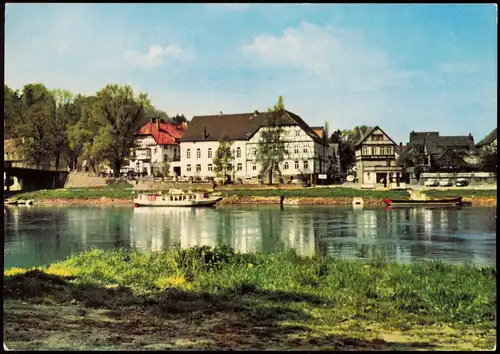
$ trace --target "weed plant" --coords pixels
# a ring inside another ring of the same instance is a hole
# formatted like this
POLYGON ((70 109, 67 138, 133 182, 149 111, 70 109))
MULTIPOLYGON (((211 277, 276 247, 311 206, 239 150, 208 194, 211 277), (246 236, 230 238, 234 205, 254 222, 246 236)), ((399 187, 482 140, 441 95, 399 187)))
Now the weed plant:
POLYGON ((290 310, 297 306, 307 310, 311 315, 311 323, 318 325, 353 319, 397 325, 447 323, 454 326, 471 325, 483 328, 494 328, 496 308, 496 269, 492 267, 481 267, 469 265, 457 266, 435 261, 428 261, 407 265, 386 262, 381 256, 367 261, 298 256, 293 250, 274 254, 241 254, 229 246, 215 247, 203 246, 193 248, 144 253, 121 250, 107 251, 94 249, 49 266, 30 270, 15 268, 4 270, 4 296, 24 298, 46 296, 50 291, 50 286, 61 286, 60 278, 78 285, 73 291, 59 294, 61 301, 80 301, 84 299, 96 306, 113 303, 118 304, 126 303, 128 291, 144 295, 176 290, 188 297, 203 294, 224 296, 228 299, 244 296, 252 298, 256 311, 260 311, 277 301, 290 310), (95 291, 95 287, 125 289, 118 298, 114 300, 101 291, 95 291), (46 274, 44 280, 37 282, 26 274, 46 274))

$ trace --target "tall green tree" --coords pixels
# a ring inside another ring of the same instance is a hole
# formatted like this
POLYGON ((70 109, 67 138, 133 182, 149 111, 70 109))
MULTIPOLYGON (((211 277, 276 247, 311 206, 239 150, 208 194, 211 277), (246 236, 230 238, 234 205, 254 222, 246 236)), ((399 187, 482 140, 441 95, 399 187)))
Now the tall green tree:
POLYGON ((459 149, 452 146, 444 146, 441 154, 437 157, 435 161, 436 167, 439 171, 447 170, 453 172, 460 172, 468 170, 471 166, 466 160, 470 155, 467 151, 463 149, 459 149))
POLYGON ((355 145, 361 138, 371 127, 369 126, 361 125, 354 128, 350 130, 338 130, 332 133, 330 137, 329 141, 334 143, 338 142, 339 144, 340 165, 342 173, 347 173, 355 164, 356 161, 355 156, 355 145))
POLYGON ((488 172, 493 172, 497 173, 497 166, 498 162, 497 155, 497 149, 492 149, 484 148, 480 150, 479 155, 479 161, 480 161, 479 165, 481 169, 481 171, 488 172))
POLYGON ((124 162, 135 142, 135 132, 144 124, 147 118, 144 112, 152 107, 146 93, 140 93, 136 98, 131 87, 127 85, 122 86, 118 85, 107 85, 97 93, 96 98, 91 114, 93 122, 102 128, 100 132, 107 138, 101 141, 104 143, 109 139, 109 143, 107 147, 106 156, 113 170, 115 176, 119 176, 121 168, 124 162))
POLYGON ((73 150, 84 156, 88 160, 94 175, 98 175, 98 166, 106 159, 109 147, 112 142, 112 137, 110 133, 110 129, 108 125, 104 125, 95 120, 93 116, 93 110, 97 100, 94 96, 90 97, 78 96, 75 101, 79 109, 79 119, 75 124, 68 126, 68 133, 69 147, 73 150))
POLYGON ((397 165, 402 167, 402 172, 403 176, 407 176, 407 171, 409 168, 413 168, 413 171, 417 180, 418 181, 423 170, 421 166, 425 157, 425 153, 424 146, 420 144, 412 145, 405 151, 400 152, 399 156, 396 162, 397 165))
POLYGON ((4 139, 13 139, 18 137, 17 133, 18 127, 22 122, 19 113, 22 103, 22 95, 18 90, 14 90, 10 88, 6 85, 4 85, 4 139))
POLYGON ((261 132, 259 141, 257 145, 256 158, 261 167, 260 174, 268 177, 268 184, 272 185, 273 178, 273 174, 281 175, 280 163, 284 160, 285 150, 284 132, 283 127, 279 125, 279 120, 285 113, 285 109, 283 97, 279 96, 276 103, 273 107, 268 109, 268 119, 260 129, 261 132))
POLYGON ((56 107, 54 98, 51 92, 42 84, 29 84, 24 86, 20 100, 15 112, 19 120, 14 129, 16 136, 22 139, 22 153, 27 161, 33 163, 38 166, 43 163, 46 164, 50 163, 50 156, 54 150, 53 135, 50 130, 52 121, 54 120, 56 107))
POLYGON ((233 164, 234 158, 232 151, 232 146, 234 142, 230 140, 226 135, 223 138, 219 140, 219 145, 217 149, 213 158, 213 164, 215 168, 215 174, 219 177, 223 177, 225 181, 229 176, 229 172, 234 168, 233 164))
POLYGON ((179 125, 179 124, 187 122, 187 120, 183 113, 182 115, 176 114, 175 116, 171 118, 171 122, 174 124, 179 125))
POLYGON ((55 103, 55 111, 52 117, 47 122, 47 126, 51 143, 51 151, 54 156, 56 169, 60 166, 61 157, 64 158, 68 166, 72 166, 72 152, 69 146, 68 132, 68 128, 76 123, 79 117, 78 108, 74 103, 74 97, 72 93, 66 90, 57 89, 52 92, 55 103))

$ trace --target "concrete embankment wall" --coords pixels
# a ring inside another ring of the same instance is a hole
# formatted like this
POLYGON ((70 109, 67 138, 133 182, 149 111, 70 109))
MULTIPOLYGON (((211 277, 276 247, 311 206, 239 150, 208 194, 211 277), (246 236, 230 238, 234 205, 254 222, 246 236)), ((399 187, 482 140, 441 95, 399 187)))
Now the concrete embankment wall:
POLYGON ((68 174, 68 177, 64 188, 78 188, 93 187, 97 187, 106 186, 106 180, 105 178, 90 176, 86 174, 72 172, 68 174))

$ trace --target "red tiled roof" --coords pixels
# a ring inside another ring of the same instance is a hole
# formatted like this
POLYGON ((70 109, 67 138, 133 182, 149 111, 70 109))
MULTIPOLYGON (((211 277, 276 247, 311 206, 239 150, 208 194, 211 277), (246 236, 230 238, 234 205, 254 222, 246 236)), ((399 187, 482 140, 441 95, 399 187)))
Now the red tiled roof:
POLYGON ((183 135, 185 130, 183 126, 177 126, 170 123, 159 123, 159 131, 155 122, 150 121, 140 128, 136 133, 138 135, 151 135, 154 139, 157 144, 162 145, 179 145, 178 141, 183 135))

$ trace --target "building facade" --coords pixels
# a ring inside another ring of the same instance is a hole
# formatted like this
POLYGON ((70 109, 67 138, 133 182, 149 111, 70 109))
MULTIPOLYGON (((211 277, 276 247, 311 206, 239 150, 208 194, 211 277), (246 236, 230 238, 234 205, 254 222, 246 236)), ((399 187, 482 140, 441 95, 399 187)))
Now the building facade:
POLYGON ((474 143, 474 139, 471 134, 462 136, 440 136, 439 132, 419 132, 411 131, 409 138, 408 149, 414 149, 420 152, 421 159, 419 165, 424 171, 431 171, 434 166, 440 165, 440 160, 444 154, 450 151, 462 152, 466 152, 465 161, 471 165, 477 164, 476 149, 474 143))
POLYGON ((138 130, 136 134, 135 147, 131 150, 127 169, 133 171, 137 174, 148 175, 155 175, 159 174, 173 176, 180 175, 180 152, 179 139, 183 136, 185 129, 185 125, 176 125, 164 122, 159 119, 155 119, 147 123, 138 130), (168 166, 168 174, 166 168, 168 166))
POLYGON ((231 148, 232 154, 230 175, 232 180, 259 178, 261 171, 261 167, 257 160, 259 143, 270 119, 274 119, 281 130, 281 139, 284 143, 285 147, 284 159, 279 166, 284 180, 305 175, 316 177, 320 174, 327 173, 330 161, 329 156, 333 154, 333 149, 298 116, 291 112, 285 110, 280 112, 229 114, 223 114, 208 116, 194 116, 180 142, 181 164, 181 175, 186 177, 213 178, 218 177, 213 160, 221 139, 225 139, 232 142, 231 148))
POLYGON ((396 162, 400 152, 397 144, 379 127, 375 126, 366 132, 355 145, 356 171, 358 182, 364 184, 370 184, 383 183, 386 178, 387 183, 394 182, 402 177, 402 168, 398 166, 396 162))

